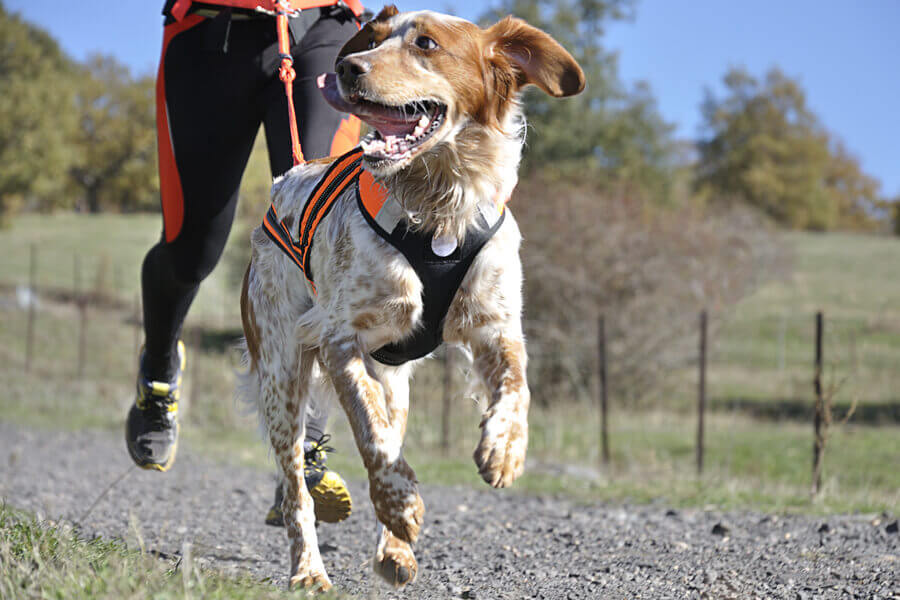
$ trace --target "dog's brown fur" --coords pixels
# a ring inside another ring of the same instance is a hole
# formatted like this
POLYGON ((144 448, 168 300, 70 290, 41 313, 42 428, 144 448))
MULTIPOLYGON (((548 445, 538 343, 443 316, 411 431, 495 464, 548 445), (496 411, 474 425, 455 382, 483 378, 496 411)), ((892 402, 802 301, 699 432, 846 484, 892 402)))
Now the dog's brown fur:
MULTIPOLYGON (((410 544, 416 540, 425 514, 415 475, 403 457, 402 448, 408 413, 408 382, 414 363, 391 368, 371 360, 372 350, 407 337, 416 329, 422 314, 422 284, 403 256, 374 232, 359 213, 351 192, 339 198, 316 232, 311 258, 317 295, 288 258, 258 229, 252 233, 252 259, 244 279, 241 301, 248 367, 241 390, 256 401, 285 482, 283 511, 291 546, 291 586, 327 588, 331 585, 318 551, 312 501, 302 479, 304 415, 312 404, 320 406, 324 396, 335 395, 348 418, 369 479, 371 500, 381 524, 374 561, 375 571, 393 585, 402 586, 416 578, 418 567, 410 544)), ((545 33, 510 17, 485 30, 460 19, 429 12, 402 14, 388 6, 343 47, 338 61, 365 61, 365 72, 350 90, 340 87, 342 98, 359 96, 395 107, 423 98, 446 107, 446 115, 437 132, 406 158, 389 164, 364 156, 364 165, 402 208, 410 226, 461 240, 473 223, 480 206, 508 197, 515 185, 524 125, 517 98, 520 88, 532 83, 553 96, 569 96, 584 88, 584 74, 569 54, 545 33), (415 42, 425 35, 435 45, 424 49, 415 42)), ((443 324, 444 340, 467 347, 489 398, 481 423, 482 435, 473 457, 483 480, 495 487, 508 486, 523 470, 528 433, 527 414, 530 398, 525 375, 527 357, 521 325, 521 267, 518 256, 520 234, 508 210, 502 226, 483 248, 462 282, 443 324)), ((327 165, 312 163, 295 168, 273 186, 273 201, 280 216, 296 218, 327 165)))

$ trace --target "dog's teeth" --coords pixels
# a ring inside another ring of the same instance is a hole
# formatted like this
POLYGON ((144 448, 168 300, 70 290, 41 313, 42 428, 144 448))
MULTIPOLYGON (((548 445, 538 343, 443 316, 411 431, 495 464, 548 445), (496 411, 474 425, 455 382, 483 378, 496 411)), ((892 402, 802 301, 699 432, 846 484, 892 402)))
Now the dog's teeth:
POLYGON ((425 130, 421 125, 417 125, 413 132, 414 139, 419 137, 423 134, 425 130))
POLYGON ((413 142, 416 140, 417 134, 406 134, 405 138, 404 139, 409 142, 413 142))
POLYGON ((402 141, 395 136, 391 135, 388 139, 386 143, 386 149, 388 153, 393 153, 399 151, 400 145, 402 141))
POLYGON ((423 115, 418 122, 418 126, 424 129, 424 128, 428 126, 430 119, 426 116, 423 115))

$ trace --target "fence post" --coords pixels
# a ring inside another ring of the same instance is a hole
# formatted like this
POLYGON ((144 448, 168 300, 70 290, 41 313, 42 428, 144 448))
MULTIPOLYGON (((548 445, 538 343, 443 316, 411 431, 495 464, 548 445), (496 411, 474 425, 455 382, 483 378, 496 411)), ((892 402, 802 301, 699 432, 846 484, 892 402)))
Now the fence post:
POLYGON ((822 466, 825 444, 823 425, 825 408, 821 377, 822 378, 824 318, 822 310, 816 312, 815 349, 815 358, 814 385, 815 399, 814 422, 813 471, 812 487, 811 491, 813 496, 817 495, 821 488, 822 466))
POLYGON ((36 289, 37 252, 35 243, 30 245, 28 296, 28 312, 26 338, 25 359, 25 373, 30 371, 33 353, 36 312, 37 295, 36 289))
POLYGON ((698 391, 698 419, 696 449, 696 463, 698 475, 702 474, 704 458, 704 422, 706 398, 706 360, 707 338, 707 312, 705 309, 700 312, 699 349, 699 368, 698 391))
POLYGON ((450 439, 450 420, 452 396, 452 388, 453 352, 451 348, 445 346, 444 365, 443 392, 441 418, 441 439, 440 444, 441 450, 444 455, 449 455, 450 439))
POLYGON ((607 361, 605 327, 605 318, 601 315, 598 320, 598 339, 599 383, 600 423, 601 447, 601 457, 603 465, 608 465, 610 460, 610 456, 608 436, 608 394, 607 361))
POLYGON ((81 279, 80 258, 77 252, 74 256, 73 277, 73 296, 79 315, 79 328, 76 371, 78 376, 83 376, 85 365, 87 312, 86 301, 86 294, 81 291, 81 279))

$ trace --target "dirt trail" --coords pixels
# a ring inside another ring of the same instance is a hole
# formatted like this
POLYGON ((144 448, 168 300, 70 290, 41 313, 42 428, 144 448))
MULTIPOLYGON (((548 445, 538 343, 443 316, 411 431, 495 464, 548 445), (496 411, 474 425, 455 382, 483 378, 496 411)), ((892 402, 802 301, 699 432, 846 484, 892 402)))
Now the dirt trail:
MULTIPOLYGON (((513 492, 426 486, 421 491, 427 507, 426 523, 416 550, 420 565, 420 578, 403 593, 380 586, 368 563, 374 545, 375 523, 364 484, 352 485, 356 509, 347 523, 321 526, 319 532, 324 561, 335 585, 361 598, 563 598, 831 598, 900 599, 900 542, 895 517, 788 517, 603 504, 585 507, 564 500, 521 495, 513 492)), ((39 432, 0 423, 0 495, 8 503, 51 518, 72 520, 86 537, 97 535, 143 541, 145 548, 177 556, 186 541, 192 544, 194 556, 206 565, 226 572, 245 570, 284 586, 287 569, 287 546, 284 532, 261 523, 270 499, 272 476, 267 472, 216 464, 183 449, 173 470, 165 475, 133 469, 83 516, 105 488, 128 470, 130 463, 122 440, 108 434, 39 432)))

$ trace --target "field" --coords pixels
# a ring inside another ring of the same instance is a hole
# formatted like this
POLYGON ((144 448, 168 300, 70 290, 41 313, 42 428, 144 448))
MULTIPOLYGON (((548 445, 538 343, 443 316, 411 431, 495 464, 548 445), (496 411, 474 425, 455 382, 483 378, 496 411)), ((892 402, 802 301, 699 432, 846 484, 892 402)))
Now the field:
MULTIPOLYGON (((597 417, 593 406, 565 402, 532 411, 528 473, 515 490, 564 494, 588 503, 602 499, 645 502, 663 499, 671 504, 784 511, 842 512, 895 510, 900 503, 900 428, 895 422, 854 420, 831 436, 826 457, 824 493, 813 503, 808 495, 813 427, 804 418, 812 401, 812 315, 817 308, 826 311, 826 377, 846 381, 834 398, 845 405, 857 393, 862 407, 896 404, 900 378, 900 240, 840 234, 786 234, 795 254, 792 279, 767 283, 729 313, 715 314, 708 387, 716 411, 708 418, 706 472, 698 479, 693 468, 694 419, 685 408, 696 387, 694 371, 680 372, 673 379, 671 408, 662 398, 651 411, 619 410, 613 398, 611 421, 612 465, 598 470, 597 417), (741 400, 802 409, 789 420, 759 419, 733 407, 741 400)), ((0 270, 0 357, 5 393, 0 400, 4 420, 36 427, 120 431, 131 398, 137 345, 134 308, 141 257, 160 231, 156 216, 26 216, 0 234, 0 252, 6 257, 0 270), (40 308, 37 312, 34 359, 29 373, 23 371, 27 318, 17 302, 16 288, 28 282, 30 245, 37 247, 40 308), (71 299, 77 255, 82 289, 99 289, 109 300, 87 309, 85 372, 77 375, 79 312, 71 299)), ((232 400, 239 319, 232 264, 227 258, 202 289, 185 329, 189 352, 184 442, 222 460, 272 468, 252 415, 232 400)), ((421 370, 414 385, 407 455, 423 482, 481 485, 469 456, 477 438, 478 407, 472 399, 455 398, 448 453, 439 449, 443 362, 432 361, 421 370)), ((344 418, 336 413, 333 465, 352 478, 363 476, 344 418)), ((233 234, 227 254, 239 253, 244 237, 233 234)))
POLYGON ((711 397, 721 402, 740 400, 793 403, 810 399, 811 366, 814 354, 814 312, 822 310, 825 316, 825 373, 827 381, 842 385, 834 397, 836 403, 847 405, 856 399, 864 409, 879 405, 890 410, 900 418, 900 315, 900 238, 879 237, 836 233, 822 234, 790 233, 785 235, 793 251, 793 274, 788 280, 770 282, 737 306, 713 339, 709 384, 711 397))

